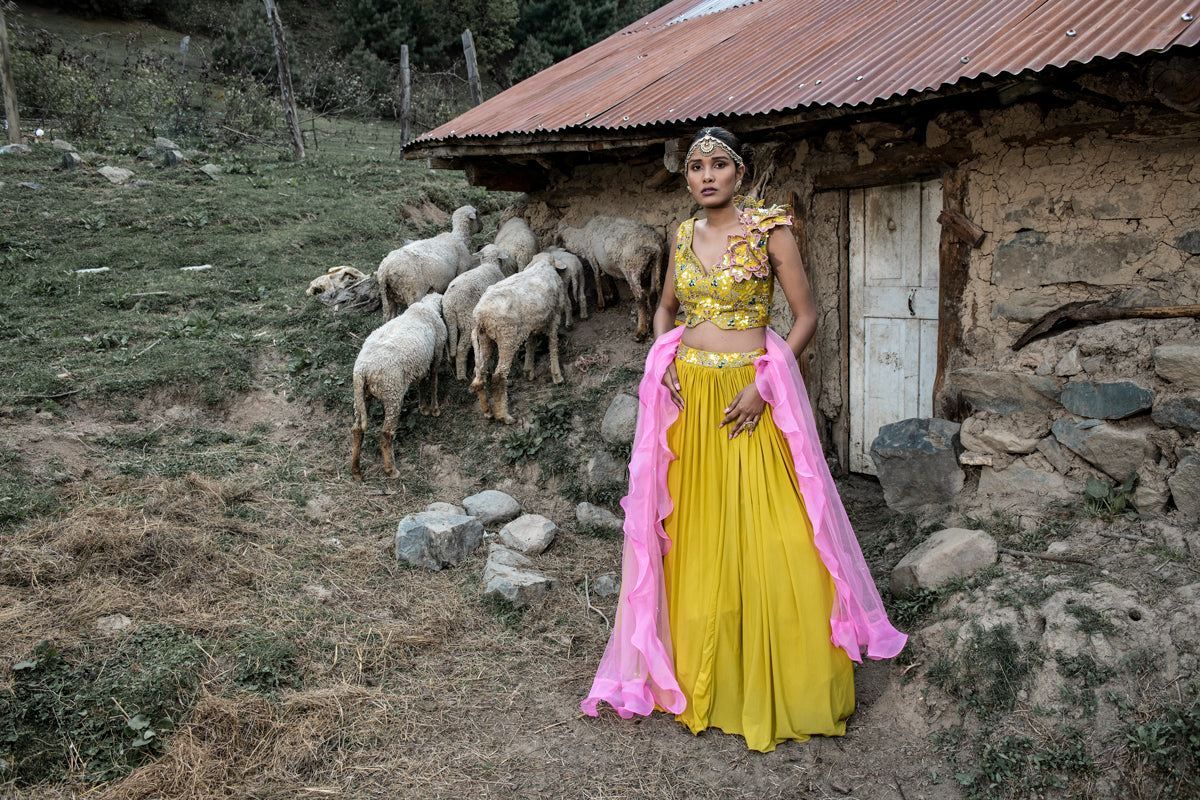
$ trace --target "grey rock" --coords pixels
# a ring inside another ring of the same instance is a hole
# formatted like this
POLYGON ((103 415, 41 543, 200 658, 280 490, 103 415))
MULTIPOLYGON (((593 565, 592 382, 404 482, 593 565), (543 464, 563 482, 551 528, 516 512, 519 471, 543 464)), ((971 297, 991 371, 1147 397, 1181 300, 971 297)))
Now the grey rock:
POLYGON ((553 579, 539 572, 528 568, 532 562, 520 554, 500 545, 492 544, 489 548, 489 556, 483 573, 484 594, 488 596, 499 596, 519 606, 528 606, 545 596, 554 585, 553 579))
POLYGON ((1200 457, 1194 452, 1190 452, 1179 461, 1174 474, 1167 481, 1176 506, 1185 517, 1193 520, 1200 519, 1200 457))
POLYGON ((0 146, 0 154, 17 155, 27 155, 31 153, 31 150, 29 146, 19 143, 13 143, 0 146))
POLYGON ((1200 229, 1193 229, 1178 237, 1175 242, 1175 247, 1183 251, 1192 255, 1200 255, 1200 229))
POLYGON ((219 179, 223 171, 221 167, 215 164, 205 164, 199 168, 201 172, 207 175, 215 181, 219 179))
POLYGON ((1081 363, 1084 373, 1092 373, 1102 369, 1108 360, 1102 355, 1086 358, 1081 363))
POLYGON ((154 139, 154 147, 160 150, 177 150, 179 149, 178 145, 168 138, 159 136, 154 139))
POLYGON ((905 555, 893 570, 890 582, 891 593, 899 597, 919 589, 935 589, 954 579, 966 576, 995 563, 998 555, 998 546, 995 539, 982 530, 951 528, 934 533, 924 542, 905 555))
POLYGON ((1070 456, 1053 436, 1048 436, 1039 441, 1037 451, 1042 454, 1058 473, 1066 474, 1070 467, 1070 456))
POLYGON ((638 399, 630 394, 620 393, 615 396, 607 409, 601 425, 601 435, 603 440, 611 444, 632 444, 635 435, 639 404, 638 399))
POLYGON ((75 146, 64 140, 59 140, 55 139, 51 143, 52 148, 59 151, 68 152, 76 152, 75 146))
POLYGON ((41 185, 39 183, 31 181, 24 181, 17 184, 20 187, 29 189, 33 190, 37 190, 41 189, 41 185))
POLYGON ((592 587, 593 593, 600 597, 609 597, 619 594, 621 582, 618 573, 614 572, 608 572, 598 577, 592 587))
POLYGON ((1021 288, 1032 286, 1079 282, 1100 286, 1114 285, 1124 282, 1128 266, 1151 252, 1157 244, 1153 236, 1142 232, 1110 236, 1097 235, 1090 232, 1047 234, 1035 231, 1022 231, 999 243, 993 259, 992 283, 1001 287, 1021 288))
POLYGON ((610 483, 626 483, 628 479, 628 466, 626 462, 615 457, 606 451, 599 451, 585 463, 585 473, 591 485, 598 485, 610 483))
POLYGON ((97 172, 103 177, 111 183, 118 185, 125 184, 131 179, 133 175, 132 171, 124 168, 108 166, 103 166, 97 172))
POLYGON ((447 502, 433 502, 428 505, 425 510, 426 512, 453 515, 466 515, 466 511, 463 507, 447 502))
POLYGON ((959 433, 962 447, 983 454, 1007 453, 1012 454, 1026 454, 1034 451, 1039 441, 1049 430, 1049 422, 1044 416, 1021 412, 1015 414, 989 418, 973 416, 964 421, 959 433))
POLYGON ((1155 398, 1155 392, 1129 381, 1100 383, 1088 381, 1068 382, 1061 391, 1060 402, 1069 411, 1078 416, 1099 419, 1121 419, 1151 408, 1155 398))
POLYGON ((1078 347, 1073 347, 1060 359, 1054 370, 1054 374, 1061 377, 1071 377, 1080 373, 1082 369, 1078 347))
POLYGON ((1167 482, 1170 476, 1169 468, 1161 467, 1157 465, 1146 465, 1139 473, 1139 479, 1132 496, 1132 502, 1135 509, 1143 515, 1154 516, 1162 514, 1165 510, 1170 497, 1170 490, 1167 482))
POLYGON ((1053 424, 1052 431, 1058 442, 1117 481, 1123 481, 1142 466, 1144 462, 1157 458, 1157 448, 1147 440, 1145 430, 1120 428, 1099 420, 1087 420, 1075 423, 1067 419, 1060 419, 1053 424))
POLYGON ((1189 396, 1160 401, 1154 408, 1151 415, 1154 422, 1165 427, 1172 427, 1200 432, 1200 397, 1189 396))
POLYGON ((99 617, 96 621, 96 625, 97 631, 103 635, 114 635, 132 626, 133 622, 129 617, 121 613, 117 613, 99 617))
POLYGON ((959 456, 959 463, 964 466, 992 466, 994 461, 993 455, 980 453, 968 450, 965 450, 959 456))
POLYGON ((522 511, 520 503, 506 493, 495 490, 486 490, 464 499, 463 504, 467 514, 478 518, 483 526, 488 527, 514 520, 522 511))
POLYGON ((1027 409, 1054 410, 1057 406, 1060 393, 1060 381, 1051 377, 976 368, 955 369, 951 374, 951 384, 974 410, 1005 414, 1027 409))
POLYGON ((554 540, 558 531, 557 525, 546 517, 536 514, 524 514, 505 525, 499 533, 500 542, 509 548, 528 555, 537 555, 543 552, 554 540))
POLYGON ((483 527, 479 519, 472 516, 422 512, 405 517, 399 524, 395 544, 395 555, 398 560, 435 570, 455 565, 469 557, 483 540, 483 527))
POLYGON ((1016 291, 1003 298, 993 306, 992 319, 1005 318, 1020 322, 1030 323, 1039 319, 1047 313, 1061 305, 1061 299, 1052 293, 1047 294, 1044 290, 1035 292, 1023 291, 1016 291))
POLYGON ((899 511, 910 511, 927 505, 948 503, 961 491, 965 476, 958 462, 959 445, 957 439, 959 424, 936 418, 914 418, 883 426, 871 446, 871 453, 887 506, 899 511))
POLYGON ((183 153, 176 149, 169 149, 164 152, 163 162, 166 167, 176 167, 184 165, 186 161, 183 153))
POLYGON ((136 157, 138 160, 147 161, 152 161, 157 155, 158 150, 153 147, 148 147, 139 152, 136 157))
POLYGON ((1014 462, 1005 469, 999 470, 985 467, 981 472, 977 491, 982 495, 1005 498, 1010 500, 1023 499, 1032 504, 1036 500, 1041 502, 1037 505, 1045 505, 1047 500, 1069 500, 1072 496, 1063 477, 1057 472, 1049 472, 1032 467, 1023 459, 1014 462))
POLYGON ((588 525, 611 530, 619 531, 623 530, 623 519, 615 514, 601 507, 585 502, 581 502, 576 507, 576 519, 582 525, 588 525))
POLYGON ((1167 344, 1156 347, 1153 354, 1156 373, 1161 377, 1182 388, 1200 388, 1200 345, 1188 344, 1167 344))
POLYGON ((63 154, 61 165, 62 169, 71 170, 81 167, 84 163, 83 159, 77 152, 71 151, 63 154))

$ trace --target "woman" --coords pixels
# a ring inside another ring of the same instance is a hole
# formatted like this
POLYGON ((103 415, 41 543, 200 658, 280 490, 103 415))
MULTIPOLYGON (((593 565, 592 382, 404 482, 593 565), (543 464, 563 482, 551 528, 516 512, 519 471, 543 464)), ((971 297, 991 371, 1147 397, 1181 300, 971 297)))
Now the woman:
POLYGON ((670 711, 695 734, 711 726, 743 736, 751 750, 770 751, 783 740, 842 734, 854 704, 852 659, 893 657, 907 639, 890 625, 824 460, 796 360, 816 329, 816 310, 785 207, 763 208, 736 195, 747 172, 739 141, 729 131, 709 127, 694 136, 684 161, 688 188, 706 216, 681 223, 654 322, 655 340, 640 387, 641 409, 630 467, 630 492, 622 502, 626 515, 622 590, 612 635, 583 710, 595 716, 599 701, 610 703, 624 718, 658 709, 670 711), (796 320, 785 341, 767 327, 776 279, 796 320), (682 306, 684 325, 674 325, 682 306))

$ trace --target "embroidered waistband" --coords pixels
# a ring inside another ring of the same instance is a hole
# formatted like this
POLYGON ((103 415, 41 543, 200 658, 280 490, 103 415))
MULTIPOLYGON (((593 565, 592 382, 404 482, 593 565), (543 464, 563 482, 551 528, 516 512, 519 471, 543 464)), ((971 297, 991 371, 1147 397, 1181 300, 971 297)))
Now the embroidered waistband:
POLYGON ((682 344, 679 344, 676 353, 677 358, 690 364, 707 367, 728 368, 741 367, 751 364, 766 353, 765 348, 741 353, 723 353, 697 350, 682 344))

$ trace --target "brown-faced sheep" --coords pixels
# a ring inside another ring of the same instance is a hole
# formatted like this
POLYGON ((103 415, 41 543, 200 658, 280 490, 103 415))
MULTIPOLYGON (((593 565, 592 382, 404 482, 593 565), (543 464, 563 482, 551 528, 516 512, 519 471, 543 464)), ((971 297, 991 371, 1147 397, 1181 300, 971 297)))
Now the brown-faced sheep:
POLYGON ((554 383, 563 382, 559 361, 558 326, 567 304, 565 288, 556 268, 549 260, 542 260, 488 288, 480 299, 474 311, 472 337, 475 360, 475 375, 470 387, 478 396, 480 410, 485 418, 497 418, 511 425, 515 420, 508 412, 507 388, 508 374, 517 349, 524 341, 526 349, 524 370, 527 380, 532 380, 534 370, 535 334, 544 331, 549 343, 551 376, 554 383), (489 383, 487 368, 494 345, 497 351, 497 367, 491 378, 491 407, 489 407, 489 383))
POLYGON ((405 393, 414 382, 424 379, 429 388, 428 403, 418 392, 421 413, 439 416, 437 396, 437 373, 446 343, 446 327, 441 316, 441 294, 428 294, 407 308, 405 312, 376 329, 364 341, 353 370, 355 419, 352 429, 353 443, 351 471, 356 480, 362 480, 360 456, 369 405, 373 398, 383 403, 384 411, 380 440, 384 473, 390 477, 399 476, 393 462, 392 445, 405 393))
POLYGON ((456 375, 459 380, 467 380, 466 368, 467 356, 471 348, 469 337, 473 324, 473 311, 480 298, 488 287, 500 281, 513 272, 511 266, 513 262, 495 244, 488 244, 479 251, 480 265, 471 269, 452 280, 443 298, 442 311, 447 326, 447 345, 450 356, 455 361, 456 375))
POLYGON ((603 310, 605 302, 601 281, 601 273, 626 281, 629 286, 637 307, 638 319, 635 339, 642 341, 650 331, 651 307, 660 292, 666 255, 666 242, 661 233, 651 226, 627 218, 598 216, 588 221, 581 229, 562 224, 558 230, 556 242, 591 266, 595 277, 598 297, 597 306, 603 310))
POLYGON ((452 230, 430 238, 409 243, 389 253, 381 262, 375 274, 383 301, 385 322, 392 319, 401 305, 409 306, 428 293, 444 293, 452 279, 473 266, 471 255, 471 238, 481 227, 476 210, 473 206, 462 206, 455 211, 452 218, 452 230))

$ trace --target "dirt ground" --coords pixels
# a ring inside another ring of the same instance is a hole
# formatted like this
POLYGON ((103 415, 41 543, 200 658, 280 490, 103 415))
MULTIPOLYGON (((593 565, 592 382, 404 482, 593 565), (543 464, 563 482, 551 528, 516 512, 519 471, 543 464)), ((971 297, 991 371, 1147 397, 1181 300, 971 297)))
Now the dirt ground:
MULTIPOLYGON (((6 535, 0 579, 0 630, 11 656, 24 657, 42 638, 70 644, 96 638, 97 620, 119 613, 141 623, 164 622, 202 637, 219 638, 252 627, 295 638, 303 654, 304 679, 272 699, 218 688, 229 667, 213 656, 198 705, 175 730, 163 757, 108 786, 0 787, 0 796, 122 798, 248 797, 847 798, 950 800, 963 797, 948 757, 930 740, 932 731, 963 722, 952 701, 918 677, 934 656, 934 633, 915 637, 907 658, 863 664, 856 669, 857 708, 844 737, 785 743, 770 755, 747 751, 741 738, 712 731, 695 737, 666 714, 623 722, 610 710, 593 720, 578 709, 606 640, 616 598, 598 598, 586 591, 598 575, 619 568, 620 542, 577 532, 572 504, 532 466, 497 467, 499 479, 485 486, 464 463, 464 450, 430 438, 397 446, 402 479, 387 482, 378 471, 378 449, 367 450, 365 483, 348 479, 349 417, 290 400, 281 358, 261 357, 252 390, 213 409, 187 392, 161 389, 120 412, 101 403, 70 404, 60 414, 8 411, 0 420, 0 444, 35 465, 72 501, 70 512, 6 535), (455 502, 485 488, 501 489, 559 524, 563 532, 535 565, 559 580, 546 602, 517 616, 479 598, 485 548, 460 567, 434 572, 396 565, 390 547, 396 522, 433 500, 455 502), (223 480, 190 475, 171 480, 128 477, 97 442, 124 434, 191 425, 261 436, 263 455, 223 480), (430 491, 406 490, 418 478, 430 491)), ((580 322, 564 343, 564 374, 572 391, 606 406, 610 398, 597 389, 621 365, 639 371, 649 344, 633 342, 633 308, 627 301, 580 322)), ((850 477, 840 485, 881 586, 908 544, 893 542, 897 519, 870 478, 850 477)), ((444 372, 441 387, 450 407, 436 425, 467 426, 478 437, 502 437, 502 426, 481 420, 465 387, 444 372)), ((550 389, 543 357, 535 382, 513 381, 511 401, 520 426, 550 389)), ((1090 780, 1056 796, 1122 797, 1090 780)))

